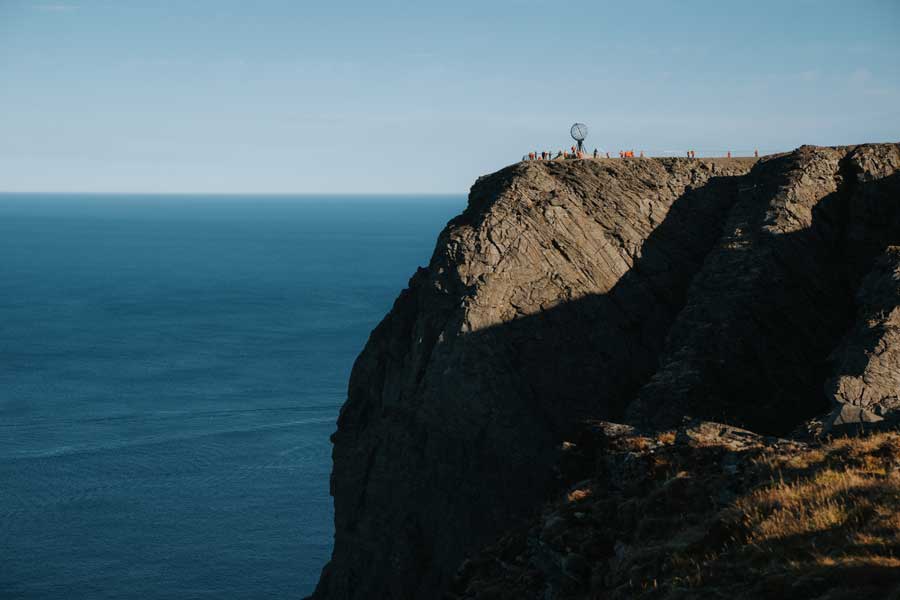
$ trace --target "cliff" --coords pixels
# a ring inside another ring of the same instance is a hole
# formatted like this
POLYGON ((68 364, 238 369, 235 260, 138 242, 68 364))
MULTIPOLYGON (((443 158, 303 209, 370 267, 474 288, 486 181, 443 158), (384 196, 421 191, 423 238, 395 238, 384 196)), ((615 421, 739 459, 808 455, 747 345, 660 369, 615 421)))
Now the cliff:
POLYGON ((335 549, 314 598, 432 598, 447 590, 461 561, 531 515, 560 493, 560 447, 593 420, 618 421, 656 432, 678 425, 685 416, 726 422, 766 434, 785 434, 799 427, 832 429, 860 421, 890 420, 898 408, 897 262, 900 226, 900 146, 872 145, 846 148, 802 148, 793 153, 762 159, 648 159, 519 163, 476 181, 466 210, 443 230, 428 268, 419 269, 371 337, 354 366, 334 441, 335 549))

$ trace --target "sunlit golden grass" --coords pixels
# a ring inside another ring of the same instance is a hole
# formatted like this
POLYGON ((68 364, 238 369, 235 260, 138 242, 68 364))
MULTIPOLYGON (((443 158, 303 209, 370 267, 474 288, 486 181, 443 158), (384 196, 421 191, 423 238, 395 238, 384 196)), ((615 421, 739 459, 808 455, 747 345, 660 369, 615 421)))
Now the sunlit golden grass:
POLYGON ((567 500, 570 502, 577 502, 585 499, 591 496, 592 492, 588 489, 577 489, 572 491, 567 494, 567 500))
POLYGON ((747 600, 759 598, 789 600, 900 600, 900 435, 897 431, 812 445, 794 440, 773 440, 745 434, 722 434, 718 424, 684 432, 616 438, 599 460, 599 477, 568 489, 563 501, 551 504, 539 525, 504 537, 475 568, 483 581, 492 581, 491 593, 502 589, 504 594, 485 596, 493 598, 544 598, 554 570, 546 565, 564 564, 573 555, 590 565, 591 579, 560 578, 560 598, 623 600, 685 600, 692 598, 747 600))
POLYGON ((841 438, 818 447, 785 454, 772 453, 758 458, 757 462, 770 477, 736 500, 720 517, 732 535, 730 543, 719 554, 695 561, 695 574, 682 580, 690 587, 708 585, 722 564, 745 565, 762 583, 800 576, 830 583, 851 590, 856 586, 870 586, 877 583, 900 584, 900 433, 884 433, 860 438, 841 438))
MULTIPOLYGON (((688 533, 700 531, 700 544, 683 543, 693 537, 676 533, 663 542, 665 566, 662 571, 672 575, 661 583, 669 590, 692 590, 690 594, 736 595, 742 597, 801 598, 881 598, 885 589, 900 594, 900 433, 889 432, 863 437, 847 437, 812 446, 798 444, 751 448, 745 453, 732 450, 729 465, 744 464, 742 483, 728 483, 736 496, 724 509, 694 521, 688 533)), ((704 465, 702 453, 680 455, 682 472, 673 468, 659 484, 663 491, 673 479, 690 477, 697 485, 708 484, 710 493, 715 493, 722 467, 717 459, 704 465)), ((645 592, 661 570, 647 569, 636 587, 645 592)), ((715 440, 696 448, 709 448, 715 457, 715 440)))
POLYGON ((893 483, 881 480, 859 471, 837 471, 829 468, 804 479, 791 483, 780 482, 751 494, 739 500, 735 506, 744 514, 746 526, 750 529, 749 542, 764 543, 789 537, 827 531, 836 528, 863 526, 863 520, 873 512, 873 501, 881 502, 892 493, 900 495, 900 479, 893 483))
POLYGON ((676 435, 674 431, 669 431, 659 434, 657 438, 659 442, 665 445, 670 445, 674 443, 676 438, 676 435))

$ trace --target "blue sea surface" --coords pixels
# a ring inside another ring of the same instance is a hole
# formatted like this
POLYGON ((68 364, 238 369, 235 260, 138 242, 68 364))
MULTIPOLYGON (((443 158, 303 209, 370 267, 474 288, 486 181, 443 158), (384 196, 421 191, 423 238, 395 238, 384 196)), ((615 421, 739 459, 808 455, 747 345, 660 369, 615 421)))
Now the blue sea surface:
POLYGON ((25 195, 0 194, 0 598, 94 599, 299 598, 311 591, 332 549, 333 517, 328 481, 331 466, 330 441, 354 358, 417 266, 427 264, 440 228, 464 207, 465 197, 309 197, 25 195))

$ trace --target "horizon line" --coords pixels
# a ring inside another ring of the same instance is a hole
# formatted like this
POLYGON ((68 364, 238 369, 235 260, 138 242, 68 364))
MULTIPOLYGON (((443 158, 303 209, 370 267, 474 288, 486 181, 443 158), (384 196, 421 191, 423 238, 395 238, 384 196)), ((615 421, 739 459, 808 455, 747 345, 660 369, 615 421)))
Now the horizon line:
POLYGON ((397 197, 402 196, 447 196, 468 195, 468 191, 442 192, 254 192, 250 191, 230 192, 143 192, 121 191, 14 191, 0 190, 0 195, 83 195, 88 194, 92 195, 113 196, 117 195, 124 196, 239 196, 246 195, 276 197, 303 197, 312 196, 341 197, 356 196, 360 197, 385 196, 397 197))

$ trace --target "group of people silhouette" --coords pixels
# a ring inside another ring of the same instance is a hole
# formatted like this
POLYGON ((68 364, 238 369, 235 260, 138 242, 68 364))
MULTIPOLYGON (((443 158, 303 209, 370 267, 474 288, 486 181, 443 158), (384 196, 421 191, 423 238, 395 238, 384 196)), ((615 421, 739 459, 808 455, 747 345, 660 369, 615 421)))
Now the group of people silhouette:
MULTIPOLYGON (((530 160, 551 160, 577 158, 585 158, 585 153, 574 146, 572 146, 569 151, 559 150, 555 156, 553 155, 552 151, 530 152, 522 158, 523 161, 530 160)), ((595 148, 594 153, 594 158, 598 158, 598 152, 595 148)))
MULTIPOLYGON (((522 157, 522 161, 545 160, 553 160, 579 158, 586 158, 586 153, 573 145, 568 151, 560 150, 555 155, 550 151, 540 151, 542 152, 533 151, 522 157)), ((636 157, 633 150, 628 151, 619 151, 619 158, 636 157)), ((604 157, 611 158, 609 152, 602 153, 606 156, 601 156, 601 153, 595 148, 591 156, 595 159, 604 157)), ((644 158, 644 152, 641 151, 639 157, 644 158)))
MULTIPOLYGON (((530 152, 522 157, 522 161, 571 159, 576 158, 580 159, 585 158, 585 152, 573 145, 568 151, 560 150, 555 155, 550 151, 530 152)), ((619 150, 619 158, 635 158, 635 150, 619 150)), ((696 154, 695 150, 689 150, 685 153, 687 158, 696 158, 696 154)), ((601 153, 595 148, 592 154, 594 159, 602 158, 601 153)), ((756 158, 759 158, 759 152, 757 148, 752 155, 756 158)), ((726 151, 726 158, 732 158, 732 151, 726 151)), ((644 158, 644 152, 640 151, 638 155, 639 158, 644 158)), ((604 152, 605 158, 611 158, 609 152, 604 152)))

